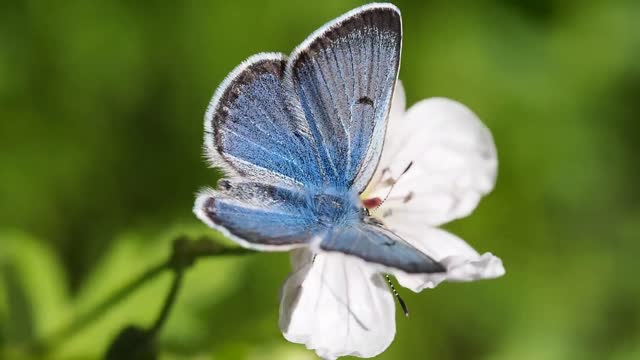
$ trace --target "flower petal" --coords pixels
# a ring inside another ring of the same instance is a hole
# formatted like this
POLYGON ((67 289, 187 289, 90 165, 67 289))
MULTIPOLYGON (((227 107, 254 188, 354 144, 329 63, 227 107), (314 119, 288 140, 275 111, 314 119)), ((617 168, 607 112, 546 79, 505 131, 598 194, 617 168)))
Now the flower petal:
POLYGON ((293 251, 292 260, 295 269, 283 286, 280 311, 280 327, 286 339, 292 342, 305 344, 309 349, 314 349, 319 356, 326 359, 334 359, 340 356, 352 355, 362 357, 373 357, 385 350, 391 343, 395 335, 395 309, 394 300, 382 276, 376 273, 375 268, 358 259, 337 253, 325 253, 314 255, 307 248, 293 251))
MULTIPOLYGON (((389 115, 390 120, 404 116, 406 108, 406 97, 404 88, 402 82, 399 80, 397 80, 391 104, 389 115)), ((395 129, 389 122, 387 129, 388 132, 390 130, 395 131, 396 127, 395 129)))
POLYGON ((373 178, 377 178, 380 174, 383 167, 382 165, 388 163, 392 154, 397 153, 402 146, 404 140, 409 133, 406 124, 402 121, 406 114, 406 96, 402 83, 399 79, 396 84, 389 114, 383 149, 379 165, 373 178))
POLYGON ((389 197, 380 208, 375 215, 383 218, 400 217, 410 217, 412 221, 430 224, 436 226, 467 215, 476 207, 481 197, 493 189, 497 173, 497 154, 491 134, 473 112, 463 105, 455 101, 442 98, 432 98, 418 103, 409 109, 403 117, 390 119, 388 132, 377 176, 372 179, 373 196, 384 198, 392 183, 397 182, 389 197))
POLYGON ((393 272, 401 285, 414 291, 418 292, 426 288, 433 288, 444 280, 461 282, 495 278, 506 274, 501 259, 487 252, 481 255, 464 241, 451 233, 437 228, 427 228, 422 230, 404 228, 395 231, 418 249, 441 263, 447 268, 447 273, 431 274, 407 274, 403 272, 393 272))

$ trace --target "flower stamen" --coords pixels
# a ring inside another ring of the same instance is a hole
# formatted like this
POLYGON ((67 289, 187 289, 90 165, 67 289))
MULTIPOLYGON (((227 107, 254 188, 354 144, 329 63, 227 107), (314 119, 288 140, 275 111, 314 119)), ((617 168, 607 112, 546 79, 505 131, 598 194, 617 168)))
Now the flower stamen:
MULTIPOLYGON (((368 209, 376 210, 379 207, 386 201, 392 192, 395 186, 398 182, 411 168, 413 164, 412 160, 397 178, 390 178, 385 180, 385 184, 390 185, 390 187, 384 199, 380 200, 374 208, 371 208, 364 206, 368 209)), ((408 202, 414 194, 411 191, 405 198, 404 203, 408 202)), ((364 201, 373 200, 374 199, 368 199, 364 201)), ((385 168, 386 171, 389 168, 385 168)), ((380 198, 373 198, 376 199, 380 198)))

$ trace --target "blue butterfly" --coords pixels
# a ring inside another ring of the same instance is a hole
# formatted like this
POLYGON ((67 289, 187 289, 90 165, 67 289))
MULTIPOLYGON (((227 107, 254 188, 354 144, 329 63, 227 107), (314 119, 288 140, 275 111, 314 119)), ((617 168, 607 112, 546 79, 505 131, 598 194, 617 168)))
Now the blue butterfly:
POLYGON ((424 273, 445 272, 443 265, 413 247, 371 216, 359 197, 374 174, 381 154, 391 102, 399 69, 402 34, 401 14, 392 4, 371 4, 351 11, 320 28, 311 35, 288 56, 277 53, 262 53, 250 57, 229 74, 214 94, 205 116, 205 153, 212 166, 221 168, 227 175, 218 182, 218 188, 201 191, 193 211, 203 221, 245 247, 278 252, 308 245, 316 252, 341 252, 387 268, 396 268, 408 273, 424 273))

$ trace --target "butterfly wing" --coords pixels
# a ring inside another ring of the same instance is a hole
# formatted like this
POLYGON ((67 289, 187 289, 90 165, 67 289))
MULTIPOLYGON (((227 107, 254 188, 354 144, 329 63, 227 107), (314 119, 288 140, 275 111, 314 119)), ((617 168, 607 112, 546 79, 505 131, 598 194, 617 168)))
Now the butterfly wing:
POLYGON ((349 188, 361 193, 369 181, 377 165, 381 152, 390 104, 399 68, 402 33, 400 11, 392 4, 374 4, 358 8, 338 18, 316 31, 291 54, 286 71, 286 82, 295 96, 293 109, 300 112, 297 117, 307 122, 303 125, 312 138, 325 182, 339 188, 349 188))
POLYGON ((268 184, 286 184, 293 186, 318 182, 317 160, 310 148, 310 139, 297 129, 297 123, 289 110, 289 96, 283 84, 283 76, 287 58, 283 54, 265 53, 252 56, 231 72, 215 93, 205 116, 205 149, 207 157, 213 166, 222 168, 229 175, 234 175, 268 184))
POLYGON ((287 58, 281 54, 258 54, 245 61, 229 75, 215 93, 205 116, 205 152, 211 164, 224 170, 229 179, 221 180, 217 190, 207 189, 199 194, 194 207, 194 212, 203 222, 227 235, 242 245, 261 250, 285 250, 304 244, 312 238, 316 222, 301 203, 303 187, 318 182, 320 178, 316 159, 310 145, 310 139, 297 128, 297 123, 289 110, 289 96, 283 84, 283 76, 287 58))
POLYGON ((287 250, 304 245, 311 241, 318 231, 317 222, 313 214, 306 210, 304 194, 299 191, 260 183, 242 181, 236 182, 226 179, 219 181, 218 190, 206 190, 198 196, 194 209, 195 214, 204 222, 244 246, 260 250, 287 250))
MULTIPOLYGON (((326 182, 338 188, 346 188, 359 193, 363 191, 375 171, 381 154, 388 115, 399 68, 402 32, 400 11, 392 4, 373 4, 358 8, 336 19, 315 32, 292 53, 288 62, 285 77, 296 102, 292 108, 302 112, 297 117, 306 120, 305 128, 312 137, 316 152, 321 164, 320 169, 326 182)), ((355 222, 347 225, 339 225, 323 235, 319 247, 325 251, 335 251, 358 257, 366 261, 402 270, 409 273, 431 273, 444 271, 443 266, 380 225, 366 222, 355 222)))
POLYGON ((333 231, 326 236, 320 244, 320 248, 325 251, 335 251, 358 257, 366 261, 401 270, 407 273, 433 273, 442 272, 446 270, 441 264, 409 244, 391 231, 376 223, 361 222, 361 223, 336 227, 333 231))

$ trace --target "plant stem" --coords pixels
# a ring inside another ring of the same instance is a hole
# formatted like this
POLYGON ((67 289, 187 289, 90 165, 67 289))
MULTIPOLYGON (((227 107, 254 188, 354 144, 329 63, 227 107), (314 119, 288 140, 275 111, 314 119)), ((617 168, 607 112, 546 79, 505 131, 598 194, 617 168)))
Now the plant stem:
POLYGON ((184 275, 184 269, 180 268, 175 270, 174 278, 169 292, 166 298, 162 308, 154 324, 150 327, 148 331, 151 336, 156 336, 159 332, 165 323, 176 300, 179 290, 181 286, 184 275))

